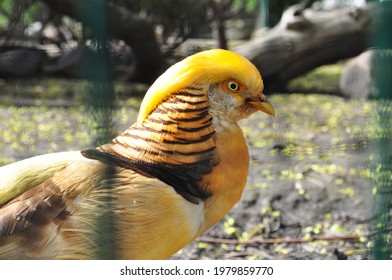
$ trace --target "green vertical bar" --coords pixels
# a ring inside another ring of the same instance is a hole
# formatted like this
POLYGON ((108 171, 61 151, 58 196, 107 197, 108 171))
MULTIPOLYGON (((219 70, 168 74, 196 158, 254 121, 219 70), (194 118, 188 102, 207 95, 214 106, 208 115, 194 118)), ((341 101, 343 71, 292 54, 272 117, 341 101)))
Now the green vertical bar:
MULTIPOLYGON (((85 0, 78 3, 83 20, 83 24, 92 31, 95 51, 93 54, 89 53, 85 56, 86 73, 88 80, 88 93, 89 97, 87 106, 91 111, 94 118, 95 128, 97 137, 94 144, 96 146, 106 143, 113 138, 112 131, 112 111, 114 100, 114 93, 112 84, 109 79, 109 62, 108 45, 106 0, 85 0)), ((99 202, 100 206, 100 210, 97 214, 98 219, 97 223, 95 244, 98 249, 96 256, 97 259, 116 259, 115 230, 116 222, 115 220, 113 199, 110 194, 112 186, 108 183, 114 174, 114 169, 108 166, 102 175, 102 181, 107 182, 99 186, 107 195, 102 196, 99 202)))
MULTIPOLYGON (((374 175, 375 186, 376 188, 374 214, 375 218, 375 222, 374 226, 377 232, 373 240, 374 244, 372 254, 372 259, 391 259, 391 233, 388 229, 391 222, 392 188, 392 171, 391 136, 387 135, 379 139, 378 144, 377 166, 375 166, 374 175)), ((392 97, 392 66, 391 62, 392 48, 392 36, 391 32, 392 20, 388 13, 391 14, 391 2, 388 3, 378 3, 381 6, 380 13, 375 15, 378 24, 376 30, 371 39, 372 46, 380 49, 380 53, 374 59, 376 87, 378 91, 377 116, 379 131, 386 133, 391 124, 391 118, 390 109, 392 97)))
POLYGON ((261 28, 268 28, 269 26, 269 0, 260 0, 260 19, 259 24, 261 28))

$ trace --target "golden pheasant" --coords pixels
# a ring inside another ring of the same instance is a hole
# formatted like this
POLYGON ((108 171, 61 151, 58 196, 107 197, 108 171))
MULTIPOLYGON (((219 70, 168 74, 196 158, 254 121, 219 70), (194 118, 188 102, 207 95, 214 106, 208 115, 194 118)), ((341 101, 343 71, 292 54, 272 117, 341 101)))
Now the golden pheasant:
POLYGON ((237 121, 259 110, 271 115, 275 114, 273 107, 262 93, 263 85, 262 79, 256 67, 242 56, 229 51, 216 49, 197 53, 175 64, 157 79, 147 92, 141 106, 137 121, 123 133, 109 143, 96 148, 77 152, 52 153, 27 159, 0 168, 0 259, 94 259, 99 257, 103 251, 113 251, 112 257, 122 259, 165 259, 199 236, 224 216, 241 197, 247 179, 249 164, 248 147, 237 121), (108 222, 113 225, 108 232, 103 230, 108 222))

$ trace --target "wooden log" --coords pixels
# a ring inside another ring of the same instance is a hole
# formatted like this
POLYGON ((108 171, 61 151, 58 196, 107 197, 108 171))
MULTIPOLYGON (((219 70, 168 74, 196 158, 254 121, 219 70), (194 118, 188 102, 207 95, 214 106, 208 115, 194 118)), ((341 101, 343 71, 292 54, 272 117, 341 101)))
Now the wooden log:
POLYGON ((280 22, 263 36, 258 37, 234 50, 251 60, 258 68, 263 77, 267 92, 282 90, 288 81, 314 68, 324 64, 333 63, 339 60, 356 56, 367 48, 367 37, 373 26, 376 7, 369 4, 363 7, 344 10, 336 10, 328 12, 317 11, 310 9, 304 9, 302 5, 293 5, 285 11, 280 22))

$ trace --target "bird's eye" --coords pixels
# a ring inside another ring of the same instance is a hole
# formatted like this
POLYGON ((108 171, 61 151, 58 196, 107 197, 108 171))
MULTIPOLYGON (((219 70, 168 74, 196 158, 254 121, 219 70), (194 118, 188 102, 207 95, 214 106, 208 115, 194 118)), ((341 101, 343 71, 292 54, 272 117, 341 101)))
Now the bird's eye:
POLYGON ((239 90, 240 88, 239 84, 236 82, 232 81, 228 81, 226 85, 227 87, 230 91, 234 91, 234 92, 239 90))

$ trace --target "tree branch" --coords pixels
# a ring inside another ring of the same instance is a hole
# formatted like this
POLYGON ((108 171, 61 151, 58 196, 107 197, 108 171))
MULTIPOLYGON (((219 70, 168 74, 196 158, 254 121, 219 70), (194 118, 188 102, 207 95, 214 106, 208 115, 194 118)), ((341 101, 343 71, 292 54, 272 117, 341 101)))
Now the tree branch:
POLYGON ((369 4, 362 8, 357 8, 350 11, 342 10, 327 12, 316 11, 309 9, 301 11, 302 5, 298 4, 291 7, 286 10, 277 26, 264 35, 254 39, 234 50, 254 63, 261 73, 268 91, 281 90, 288 81, 321 65, 335 62, 339 60, 355 56, 362 52, 366 49, 368 36, 372 29, 374 21, 375 6, 369 4))
MULTIPOLYGON (((116 5, 108 1, 105 8, 107 17, 107 28, 109 35, 125 42, 133 49, 138 63, 138 75, 137 79, 147 82, 153 81, 156 77, 160 75, 167 66, 155 37, 154 31, 152 26, 148 21, 136 14, 122 7, 116 5)), ((67 15, 81 22, 86 26, 91 27, 93 21, 91 19, 94 15, 94 0, 88 0, 81 1, 75 0, 42 0, 53 10, 61 14, 67 15)))
MULTIPOLYGON (((246 241, 240 240, 219 238, 201 237, 196 240, 198 241, 209 243, 230 244, 237 245, 242 244, 246 245, 271 244, 280 244, 282 243, 291 244, 308 243, 316 241, 327 241, 358 240, 361 238, 368 238, 380 234, 380 231, 372 231, 367 234, 359 235, 355 234, 345 235, 316 236, 308 238, 283 238, 267 239, 256 237, 246 241)), ((388 227, 385 231, 386 232, 392 231, 392 227, 388 227)))

